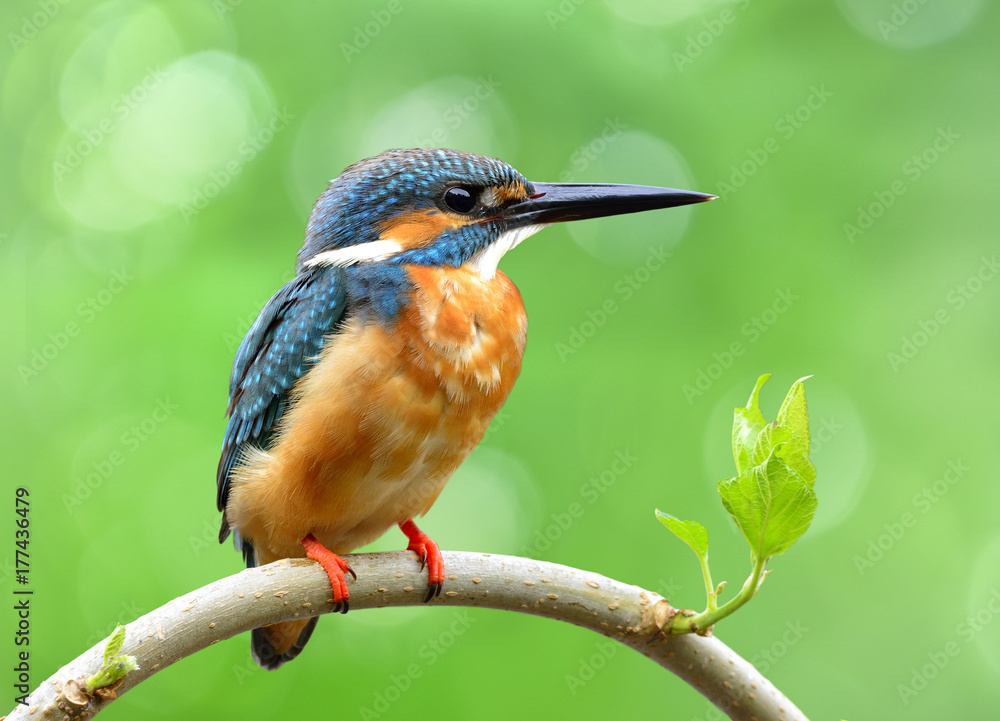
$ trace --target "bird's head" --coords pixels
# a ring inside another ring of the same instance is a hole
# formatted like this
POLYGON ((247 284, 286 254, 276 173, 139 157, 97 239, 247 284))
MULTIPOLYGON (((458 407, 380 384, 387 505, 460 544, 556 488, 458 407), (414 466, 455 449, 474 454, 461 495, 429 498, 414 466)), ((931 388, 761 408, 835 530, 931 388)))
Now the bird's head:
POLYGON ((672 189, 633 185, 532 183, 505 162, 484 156, 443 149, 392 150, 351 165, 333 181, 316 202, 307 227, 305 243, 298 256, 299 270, 319 265, 351 265, 374 262, 405 263, 424 265, 472 266, 485 278, 492 278, 502 254, 550 223, 677 206, 713 199, 712 195, 672 189))

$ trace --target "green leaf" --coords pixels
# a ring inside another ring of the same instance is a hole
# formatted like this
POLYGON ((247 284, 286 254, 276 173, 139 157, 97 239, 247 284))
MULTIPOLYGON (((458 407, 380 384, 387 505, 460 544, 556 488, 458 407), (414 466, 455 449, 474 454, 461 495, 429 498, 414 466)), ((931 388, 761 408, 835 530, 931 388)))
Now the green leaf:
POLYGON ((115 685, 129 673, 139 668, 135 657, 124 655, 115 658, 101 667, 96 674, 85 679, 86 686, 93 690, 115 685))
POLYGON ((109 663, 116 656, 123 646, 125 639, 125 629, 122 625, 118 624, 107 642, 103 657, 105 665, 109 663))
POLYGON ((708 538, 707 531, 703 525, 694 521, 683 521, 669 514, 663 513, 656 508, 655 513, 657 518, 676 536, 690 547, 701 560, 706 561, 708 556, 708 538))
POLYGON ((107 642, 103 656, 103 663, 100 669, 93 675, 85 679, 85 684, 89 689, 94 690, 114 685, 130 672, 139 668, 135 657, 127 655, 118 655, 125 641, 125 628, 119 624, 114 631, 107 642))
POLYGON ((813 376, 806 376, 793 383, 780 408, 775 422, 787 427, 797 436, 803 440, 807 448, 809 444, 808 418, 804 387, 803 382, 813 376))
POLYGON ((735 521, 750 545, 755 562, 783 553, 803 534, 810 524, 816 509, 817 500, 810 483, 789 464, 773 452, 764 462, 735 478, 720 482, 718 488, 723 504, 735 521))
POLYGON ((759 434, 767 424, 759 408, 759 394, 762 386, 770 377, 770 373, 760 376, 745 408, 735 408, 732 437, 733 453, 738 475, 752 467, 751 457, 759 434))
POLYGON ((816 471, 808 456, 809 451, 808 442, 795 435, 789 427, 780 425, 775 422, 767 426, 758 436, 751 458, 751 467, 755 467, 765 462, 772 454, 792 467, 811 487, 815 481, 816 471))
POLYGON ((775 422, 780 426, 788 428, 794 437, 795 443, 781 450, 778 454, 802 475, 811 486, 814 482, 816 474, 815 468, 809 460, 810 440, 804 382, 813 376, 806 376, 793 383, 780 408, 775 422))

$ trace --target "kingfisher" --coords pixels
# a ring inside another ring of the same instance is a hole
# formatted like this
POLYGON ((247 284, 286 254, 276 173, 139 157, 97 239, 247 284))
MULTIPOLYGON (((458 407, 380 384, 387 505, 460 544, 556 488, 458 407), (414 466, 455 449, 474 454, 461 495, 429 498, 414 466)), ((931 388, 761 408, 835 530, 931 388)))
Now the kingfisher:
MULTIPOLYGON (((277 291, 261 311, 237 350, 230 378, 227 426, 217 473, 217 507, 223 512, 220 543, 231 533, 249 568, 292 556, 316 560, 329 576, 335 613, 349 611, 348 574, 357 577, 342 556, 398 526, 429 576, 425 602, 440 594, 446 576, 440 548, 413 521, 428 511, 453 473, 474 448, 509 395, 520 371, 526 340, 526 312, 518 289, 497 266, 504 254, 548 224, 685 205, 713 199, 712 195, 667 188, 613 184, 556 184, 529 181, 508 164, 494 158, 446 149, 395 149, 356 163, 331 182, 314 205, 297 258, 295 277, 277 291)), ((314 617, 254 629, 251 636, 252 657, 264 669, 275 669, 299 655, 318 622, 314 617)))

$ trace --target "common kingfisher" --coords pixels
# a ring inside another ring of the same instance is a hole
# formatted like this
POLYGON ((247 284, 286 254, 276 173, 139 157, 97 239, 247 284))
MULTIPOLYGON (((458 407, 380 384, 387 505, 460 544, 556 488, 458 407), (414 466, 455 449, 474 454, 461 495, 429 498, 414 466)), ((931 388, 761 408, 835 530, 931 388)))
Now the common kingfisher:
MULTIPOLYGON (((455 470, 479 442, 519 376, 526 339, 526 312, 518 289, 497 266, 503 255, 548 224, 698 203, 714 195, 638 185, 533 183, 500 159, 442 149, 391 150, 352 165, 330 183, 313 207, 293 278, 269 299, 236 352, 230 380, 227 426, 217 476, 217 505, 223 513, 220 543, 232 532, 249 568, 287 557, 306 557, 318 561, 329 576, 336 611, 348 612, 349 591, 345 574, 355 574, 341 556, 376 539, 397 524, 430 574, 426 601, 441 593, 445 565, 438 545, 415 526, 414 519, 428 511, 455 470)), ((318 623, 315 617, 254 629, 251 641, 253 657, 262 668, 275 669, 299 654, 318 623)))

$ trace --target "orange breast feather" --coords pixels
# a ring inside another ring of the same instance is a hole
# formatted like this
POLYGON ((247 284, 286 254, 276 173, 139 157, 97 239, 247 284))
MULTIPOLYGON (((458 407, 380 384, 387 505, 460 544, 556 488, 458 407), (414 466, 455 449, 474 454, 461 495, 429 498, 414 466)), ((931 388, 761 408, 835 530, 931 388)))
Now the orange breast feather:
POLYGON ((407 267, 416 290, 392 329, 350 318, 341 331, 327 342, 317 364, 294 388, 292 407, 284 414, 276 445, 269 452, 253 451, 236 474, 227 512, 234 527, 255 544, 259 564, 287 556, 304 556, 300 540, 310 532, 335 553, 346 553, 373 540, 394 524, 426 513, 450 476, 480 440, 488 424, 505 401, 519 373, 525 344, 526 318, 519 291, 501 271, 487 281, 468 268, 407 267))

